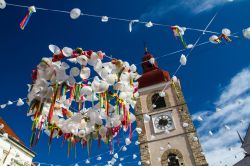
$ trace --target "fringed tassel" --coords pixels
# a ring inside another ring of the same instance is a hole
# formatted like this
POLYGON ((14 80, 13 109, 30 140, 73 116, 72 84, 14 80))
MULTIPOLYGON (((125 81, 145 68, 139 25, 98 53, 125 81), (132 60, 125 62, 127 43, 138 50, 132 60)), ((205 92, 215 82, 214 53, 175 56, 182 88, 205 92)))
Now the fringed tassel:
POLYGON ((227 42, 231 42, 232 41, 227 35, 223 34, 219 36, 218 39, 221 40, 222 38, 227 42))
POLYGON ((108 92, 105 92, 105 103, 107 116, 109 116, 109 103, 108 92))
POLYGON ((100 150, 101 146, 101 135, 98 134, 98 147, 100 150))
POLYGON ((71 144, 70 138, 68 138, 68 155, 67 153, 68 157, 70 156, 70 152, 71 144))
POLYGON ((52 140, 54 132, 54 129, 53 126, 50 134, 48 145, 49 147, 49 152, 50 152, 52 140))
POLYGON ((176 39, 177 39, 177 35, 176 37, 175 32, 177 33, 184 47, 187 48, 187 44, 185 42, 183 37, 180 32, 180 30, 176 27, 171 27, 171 29, 173 32, 176 39))
POLYGON ((48 121, 50 124, 53 115, 55 103, 56 101, 58 90, 58 81, 56 81, 56 86, 54 91, 55 91, 54 95, 50 108, 48 117, 48 121))
POLYGON ((33 11, 29 9, 28 8, 28 12, 20 24, 20 27, 23 31, 24 30, 31 17, 33 13, 33 11))

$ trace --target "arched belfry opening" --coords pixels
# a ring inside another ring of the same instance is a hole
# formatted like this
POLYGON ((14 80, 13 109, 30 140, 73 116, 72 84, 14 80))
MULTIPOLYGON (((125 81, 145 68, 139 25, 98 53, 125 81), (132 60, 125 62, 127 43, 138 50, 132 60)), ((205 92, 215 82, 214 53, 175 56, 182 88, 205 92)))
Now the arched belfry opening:
POLYGON ((165 100, 163 96, 162 98, 159 94, 160 93, 157 93, 153 95, 151 99, 152 104, 156 105, 155 106, 153 109, 165 108, 166 106, 165 100))
POLYGON ((184 166, 183 157, 183 155, 176 149, 170 149, 166 151, 165 151, 162 156, 161 158, 161 162, 162 166, 184 166))

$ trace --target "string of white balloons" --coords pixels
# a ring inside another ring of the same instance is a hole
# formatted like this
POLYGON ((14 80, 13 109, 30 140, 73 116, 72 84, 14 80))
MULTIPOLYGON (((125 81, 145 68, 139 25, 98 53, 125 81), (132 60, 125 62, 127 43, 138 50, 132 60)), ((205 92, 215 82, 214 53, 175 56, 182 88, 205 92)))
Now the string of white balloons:
MULTIPOLYGON (((157 23, 150 21, 141 21, 137 19, 133 19, 121 18, 104 16, 93 14, 83 13, 79 8, 75 8, 70 11, 61 10, 44 8, 40 7, 35 7, 36 10, 48 11, 52 12, 56 12, 60 13, 69 14, 72 20, 73 19, 77 19, 81 16, 86 16, 100 19, 101 21, 101 22, 105 23, 109 21, 110 20, 120 21, 124 22, 128 22, 129 28, 128 28, 130 32, 132 32, 134 23, 135 24, 143 24, 147 27, 150 28, 154 26, 169 27, 173 27, 173 25, 172 25, 157 23)), ((6 8, 6 6, 18 7, 23 8, 29 8, 29 6, 16 4, 10 3, 6 3, 5 0, 0 0, 0 9, 2 9, 6 8)), ((180 29, 185 31, 187 30, 200 32, 204 32, 204 30, 203 29, 188 27, 183 27, 180 29)), ((215 34, 221 34, 218 32, 205 30, 206 33, 215 34)))

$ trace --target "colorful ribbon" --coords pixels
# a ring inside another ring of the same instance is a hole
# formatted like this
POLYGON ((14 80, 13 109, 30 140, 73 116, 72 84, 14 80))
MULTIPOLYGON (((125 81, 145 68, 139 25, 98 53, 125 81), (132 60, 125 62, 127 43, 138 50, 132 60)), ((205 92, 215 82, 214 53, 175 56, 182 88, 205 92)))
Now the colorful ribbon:
POLYGON ((184 47, 187 48, 187 45, 185 41, 184 40, 183 36, 180 32, 180 29, 178 27, 174 26, 172 26, 171 29, 173 32, 175 37, 176 37, 178 36, 174 34, 178 34, 179 37, 184 47))
POLYGON ((25 17, 20 24, 20 28, 23 30, 24 30, 32 15, 32 14, 36 12, 35 6, 32 6, 28 8, 28 12, 25 17))

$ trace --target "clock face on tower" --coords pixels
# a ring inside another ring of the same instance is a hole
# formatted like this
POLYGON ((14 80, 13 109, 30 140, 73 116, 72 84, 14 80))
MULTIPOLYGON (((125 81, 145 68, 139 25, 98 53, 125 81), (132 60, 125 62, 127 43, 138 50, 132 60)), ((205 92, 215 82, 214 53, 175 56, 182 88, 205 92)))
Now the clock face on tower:
POLYGON ((157 114, 152 116, 152 120, 155 134, 156 133, 165 132, 167 130, 173 130, 174 128, 173 119, 172 121, 172 116, 171 112, 164 112, 166 113, 157 114))

